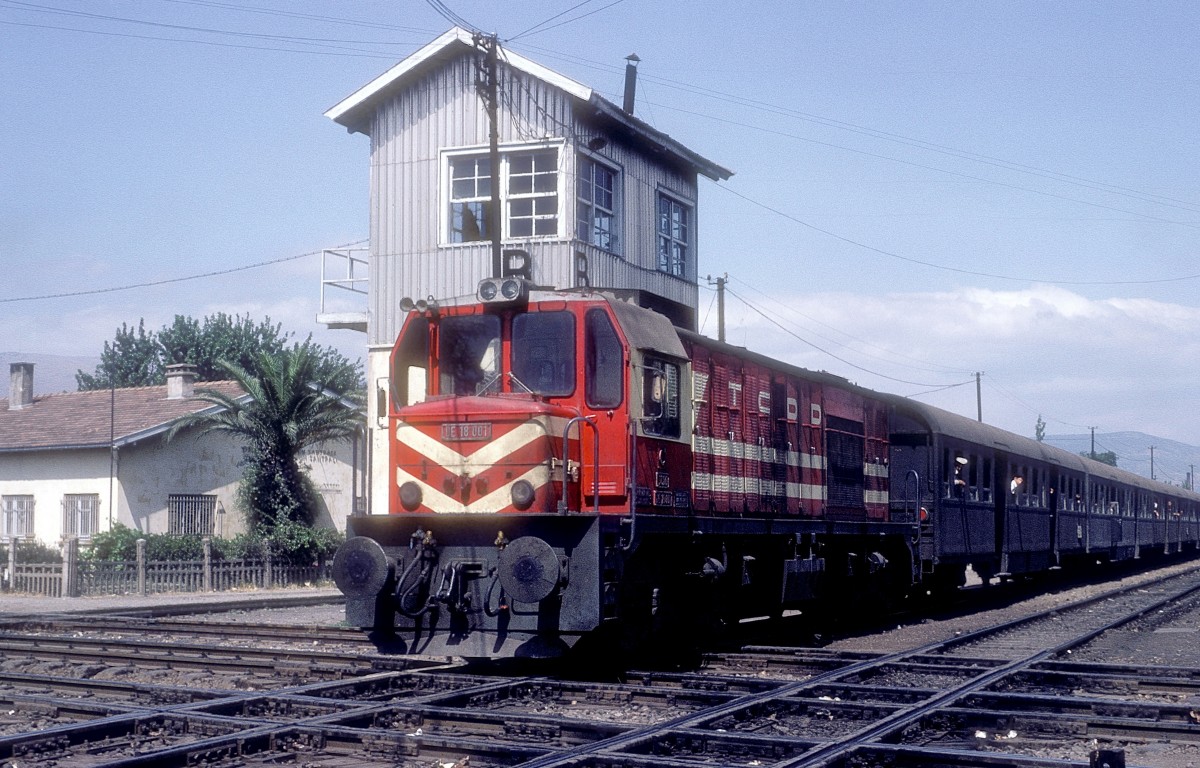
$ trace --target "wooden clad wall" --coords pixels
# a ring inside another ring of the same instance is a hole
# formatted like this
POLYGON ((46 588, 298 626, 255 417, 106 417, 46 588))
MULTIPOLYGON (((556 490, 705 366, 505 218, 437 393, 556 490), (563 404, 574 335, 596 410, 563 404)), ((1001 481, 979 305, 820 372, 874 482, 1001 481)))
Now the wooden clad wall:
MULTIPOLYGON (((476 92, 473 55, 466 51, 449 61, 438 62, 375 111, 371 126, 370 259, 370 344, 391 344, 404 320, 399 308, 400 299, 434 297, 444 303, 473 297, 479 280, 491 274, 490 243, 439 245, 443 221, 441 179, 444 149, 487 147, 488 115, 476 92)), ((577 150, 599 134, 571 95, 542 81, 503 67, 499 129, 501 146, 543 141, 556 142, 560 145, 560 229, 563 239, 505 243, 531 252, 534 282, 557 288, 576 287, 576 251, 587 255, 591 286, 648 291, 694 309, 697 303, 696 272, 696 173, 663 166, 639 147, 611 136, 595 156, 620 169, 621 252, 615 255, 574 241, 577 150), (663 191, 693 207, 690 271, 681 279, 657 271, 657 201, 663 191)))

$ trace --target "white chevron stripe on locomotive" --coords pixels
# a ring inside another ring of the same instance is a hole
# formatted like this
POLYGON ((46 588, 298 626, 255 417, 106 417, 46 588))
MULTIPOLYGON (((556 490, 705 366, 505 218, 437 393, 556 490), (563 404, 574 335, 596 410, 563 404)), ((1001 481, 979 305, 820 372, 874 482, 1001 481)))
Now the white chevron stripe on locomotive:
POLYGON ((479 514, 492 513, 511 505, 511 488, 518 480, 527 480, 536 491, 551 480, 551 470, 543 464, 531 468, 524 474, 509 481, 500 487, 466 505, 398 467, 395 480, 398 485, 412 481, 421 488, 424 504, 436 513, 456 513, 479 514))
POLYGON ((396 427, 396 439, 438 466, 459 468, 469 466, 490 467, 519 449, 538 439, 547 437, 559 439, 568 420, 557 417, 543 417, 531 419, 512 430, 484 445, 469 455, 464 455, 411 425, 401 424, 396 427))

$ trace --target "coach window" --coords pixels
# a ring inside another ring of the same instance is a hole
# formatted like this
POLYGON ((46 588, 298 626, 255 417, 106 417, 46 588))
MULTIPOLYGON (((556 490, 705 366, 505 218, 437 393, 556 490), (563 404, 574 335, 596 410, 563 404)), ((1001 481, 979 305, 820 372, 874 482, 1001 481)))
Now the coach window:
MULTIPOLYGON (((404 325, 392 359, 391 389, 394 409, 423 401, 426 394, 427 370, 429 355, 429 322, 427 318, 413 315, 404 325)), ((386 416, 386 405, 380 404, 379 413, 380 418, 386 416)))
POLYGON ((598 409, 615 408, 623 402, 623 389, 624 373, 623 348, 611 321, 606 312, 600 309, 592 309, 585 315, 585 395, 587 406, 598 409))
POLYGON ((563 396, 571 394, 575 388, 575 318, 571 313, 563 311, 549 312, 533 312, 516 315, 512 320, 512 372, 516 379, 537 394, 548 396, 563 396))
POLYGON ((500 318, 494 315, 472 315, 444 318, 439 325, 438 354, 439 366, 439 390, 440 394, 473 395, 498 388, 500 347, 500 318))
POLYGON ((680 369, 678 365, 660 358, 646 356, 643 373, 643 431, 648 435, 667 437, 680 437, 680 369))

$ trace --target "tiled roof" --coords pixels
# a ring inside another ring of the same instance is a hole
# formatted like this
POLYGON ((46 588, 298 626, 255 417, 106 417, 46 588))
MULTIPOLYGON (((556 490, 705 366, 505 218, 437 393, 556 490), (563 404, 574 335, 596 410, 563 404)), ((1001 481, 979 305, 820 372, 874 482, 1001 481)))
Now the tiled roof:
MULTIPOLYGON (((196 398, 167 400, 167 386, 156 386, 60 393, 34 397, 32 405, 10 411, 8 399, 0 399, 0 452, 65 448, 108 447, 112 439, 119 444, 163 431, 181 416, 213 407, 209 402, 196 398)), ((211 389, 231 397, 239 397, 245 393, 235 381, 213 382, 197 382, 196 390, 211 389)))

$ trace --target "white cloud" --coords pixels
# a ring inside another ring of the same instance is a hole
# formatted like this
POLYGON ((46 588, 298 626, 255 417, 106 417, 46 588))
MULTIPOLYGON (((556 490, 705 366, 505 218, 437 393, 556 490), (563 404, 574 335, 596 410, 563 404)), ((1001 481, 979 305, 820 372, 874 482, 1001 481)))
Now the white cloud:
MULTIPOLYGON (((1103 430, 1140 430, 1194 444, 1200 443, 1200 387, 1194 386, 1195 366, 1200 357, 1200 308, 1141 299, 1089 298, 1065 288, 1041 285, 1015 291, 974 288, 932 293, 895 293, 881 296, 845 293, 757 296, 742 290, 771 320, 741 306, 731 308, 728 339, 763 353, 808 368, 827 370, 874 389, 911 395, 963 381, 971 384, 920 397, 927 402, 974 417, 976 408, 973 372, 983 372, 983 408, 985 420, 1028 435, 1039 412, 1051 423, 1051 432, 1072 432, 1096 424, 1103 430)), ((711 317, 706 326, 710 334, 716 323, 711 317)))

